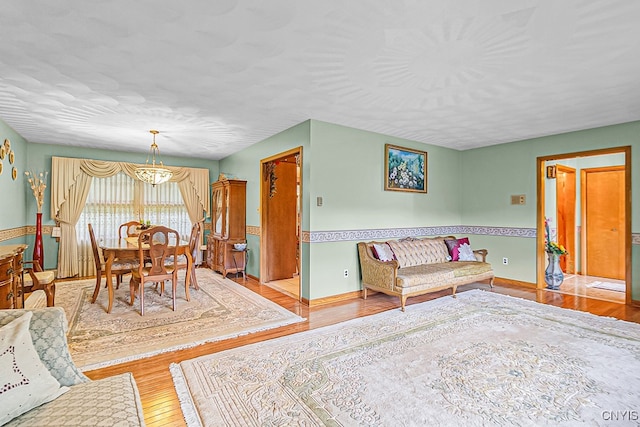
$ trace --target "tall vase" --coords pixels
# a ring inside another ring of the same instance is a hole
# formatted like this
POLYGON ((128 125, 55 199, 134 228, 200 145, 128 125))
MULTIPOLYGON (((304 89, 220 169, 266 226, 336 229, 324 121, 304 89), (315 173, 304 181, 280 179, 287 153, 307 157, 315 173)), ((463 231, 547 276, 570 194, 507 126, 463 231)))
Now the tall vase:
POLYGON ((44 270, 44 254, 42 238, 42 213, 37 213, 36 226, 36 232, 34 245, 33 252, 33 262, 37 261, 44 270))
POLYGON ((564 279, 564 276, 560 264, 560 255, 551 253, 547 253, 548 257, 548 265, 545 271, 545 280, 548 289, 558 290, 564 279))

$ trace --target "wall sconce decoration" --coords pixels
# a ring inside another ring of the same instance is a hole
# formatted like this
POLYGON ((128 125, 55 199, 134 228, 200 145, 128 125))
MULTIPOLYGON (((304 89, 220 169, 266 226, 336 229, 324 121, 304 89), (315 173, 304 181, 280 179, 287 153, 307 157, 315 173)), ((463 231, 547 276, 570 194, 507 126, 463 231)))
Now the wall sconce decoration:
POLYGON ((556 177, 556 165, 546 166, 546 177, 549 179, 555 179, 556 177))

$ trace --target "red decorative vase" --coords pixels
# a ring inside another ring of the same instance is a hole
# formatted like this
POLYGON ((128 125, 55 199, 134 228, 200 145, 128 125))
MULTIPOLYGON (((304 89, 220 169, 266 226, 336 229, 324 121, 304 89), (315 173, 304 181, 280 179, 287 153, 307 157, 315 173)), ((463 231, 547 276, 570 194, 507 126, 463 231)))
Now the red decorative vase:
POLYGON ((42 238, 42 213, 37 213, 36 228, 36 232, 34 245, 33 252, 33 260, 35 263, 36 259, 44 270, 44 254, 42 238))

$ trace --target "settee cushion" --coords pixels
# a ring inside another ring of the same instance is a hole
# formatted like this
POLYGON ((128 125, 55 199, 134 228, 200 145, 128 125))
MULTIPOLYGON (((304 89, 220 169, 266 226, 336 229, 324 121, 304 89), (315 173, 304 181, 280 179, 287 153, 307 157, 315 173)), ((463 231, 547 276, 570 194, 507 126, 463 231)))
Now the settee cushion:
POLYGON ((0 384, 0 425, 4 424, 14 418, 42 404, 55 399, 67 391, 68 387, 61 387, 57 380, 51 375, 40 359, 33 345, 29 329, 32 313, 28 312, 20 317, 0 328, 0 384))
POLYGON ((448 262, 450 258, 447 247, 444 242, 444 238, 424 238, 422 239, 415 239, 396 241, 389 241, 388 243, 395 255, 400 268, 416 266, 425 264, 444 263, 448 262))
POLYGON ((71 387, 70 391, 53 401, 38 407, 12 420, 3 427, 56 425, 59 426, 144 426, 144 419, 138 391, 133 376, 129 373, 123 374, 84 383, 71 387))
POLYGON ((439 288, 455 281, 455 279, 478 275, 492 271, 491 265, 484 262, 471 262, 458 261, 453 262, 430 264, 425 264, 398 269, 396 285, 399 288, 408 288, 417 287, 426 289, 429 288, 439 288))

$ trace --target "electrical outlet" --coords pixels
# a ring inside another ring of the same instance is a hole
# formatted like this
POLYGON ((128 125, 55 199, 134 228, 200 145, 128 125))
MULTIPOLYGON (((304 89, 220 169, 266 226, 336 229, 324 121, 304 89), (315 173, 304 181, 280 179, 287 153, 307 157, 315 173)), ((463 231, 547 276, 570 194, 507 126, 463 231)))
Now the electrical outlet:
POLYGON ((349 273, 348 269, 344 269, 344 278, 348 278, 349 273))
POLYGON ((508 265, 509 263, 509 259, 507 257, 503 257, 502 262, 504 265, 508 265))

